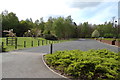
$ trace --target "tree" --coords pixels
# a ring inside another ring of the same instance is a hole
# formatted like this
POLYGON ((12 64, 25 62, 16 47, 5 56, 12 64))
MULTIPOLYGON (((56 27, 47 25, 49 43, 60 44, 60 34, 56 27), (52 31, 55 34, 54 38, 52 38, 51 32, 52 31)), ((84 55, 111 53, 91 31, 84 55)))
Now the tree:
POLYGON ((91 37, 91 35, 92 31, 91 33, 92 30, 90 26, 92 25, 88 24, 88 22, 84 22, 82 25, 82 22, 79 26, 80 31, 79 35, 80 33, 80 37, 84 38, 91 37))
POLYGON ((56 36, 54 31, 55 31, 53 26, 54 20, 52 17, 49 17, 48 21, 46 22, 44 28, 44 32, 43 33, 45 38, 48 39, 52 39, 56 36))
POLYGON ((19 36, 23 36, 23 34, 32 28, 32 26, 31 22, 26 21, 22 20, 19 22, 19 27, 18 25, 16 34, 19 36))
POLYGON ((96 38, 100 36, 100 32, 99 34, 98 30, 94 30, 92 34, 93 35, 91 36, 96 38))
MULTIPOLYGON (((14 29, 15 34, 16 33, 18 29, 17 28, 19 24, 19 22, 18 18, 15 13, 12 12, 8 13, 9 12, 5 10, 5 11, 2 12, 2 32, 5 30, 14 29)), ((5 36, 7 34, 3 33, 2 36, 5 36)))
POLYGON ((43 19, 43 17, 41 17, 40 20, 39 28, 40 28, 42 35, 45 29, 45 23, 43 19))

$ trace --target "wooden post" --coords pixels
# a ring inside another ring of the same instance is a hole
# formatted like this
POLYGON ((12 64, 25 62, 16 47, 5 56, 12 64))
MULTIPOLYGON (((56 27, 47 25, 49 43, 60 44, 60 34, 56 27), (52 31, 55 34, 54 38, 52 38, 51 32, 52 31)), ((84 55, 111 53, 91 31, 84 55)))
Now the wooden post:
POLYGON ((4 42, 2 42, 2 46, 1 46, 3 50, 4 46, 4 42))
POLYGON ((44 45, 44 40, 42 40, 42 45, 44 45))
POLYGON ((17 38, 15 38, 15 49, 17 49, 17 38))
POLYGON ((50 47, 50 54, 52 54, 53 50, 53 44, 51 44, 50 47))
POLYGON ((8 47, 8 36, 6 39, 6 44, 8 47))
POLYGON ((40 45, 39 41, 40 42, 38 39, 38 46, 40 45))
POLYGON ((47 45, 47 41, 46 39, 46 43, 47 45))
POLYGON ((24 47, 26 47, 26 41, 24 41, 24 47))
POLYGON ((32 40, 31 45, 33 48, 33 42, 32 40))

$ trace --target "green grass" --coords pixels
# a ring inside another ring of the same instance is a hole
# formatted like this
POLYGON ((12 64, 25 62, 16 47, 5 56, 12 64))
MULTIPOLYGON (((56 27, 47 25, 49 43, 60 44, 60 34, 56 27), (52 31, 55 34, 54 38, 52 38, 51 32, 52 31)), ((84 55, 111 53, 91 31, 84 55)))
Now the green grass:
MULTIPOLYGON (((51 43, 55 44, 54 43, 62 42, 75 40, 76 39, 62 40, 53 41, 51 40, 47 40, 47 44, 46 41, 46 39, 42 38, 38 38, 28 37, 17 37, 17 49, 29 48, 32 47, 31 44, 33 40, 33 47, 37 47, 38 45, 38 39, 40 41, 39 44, 39 46, 42 46, 42 40, 44 40, 43 43, 43 45, 47 45, 51 43), (26 47, 24 47, 24 41, 26 41, 26 47)), ((1 39, 3 43, 4 41, 4 49, 5 47, 7 52, 8 51, 16 50, 14 45, 9 44, 7 47, 6 42, 6 38, 0 38, 0 41, 1 39)))
POLYGON ((106 49, 101 49, 99 50, 90 50, 86 51, 76 50, 70 50, 60 51, 56 51, 56 52, 52 54, 48 54, 44 56, 46 62, 51 68, 55 68, 53 69, 61 72, 61 74, 63 74, 70 78, 79 78, 75 80, 118 80, 120 78, 118 74, 119 72, 120 74, 120 70, 119 68, 120 64, 118 64, 119 62, 118 53, 113 52, 106 49))
MULTIPOLYGON (((32 47, 31 44, 32 40, 33 42, 33 47, 37 47, 38 45, 38 40, 40 40, 39 44, 40 43, 41 46, 42 44, 42 40, 44 40, 43 46, 44 45, 48 45, 46 43, 46 39, 42 38, 38 38, 26 37, 17 37, 17 49, 29 48, 32 47), (26 47, 24 47, 24 41, 26 41, 26 47)), ((15 50, 15 46, 10 44, 7 46, 6 43, 6 38, 2 38, 2 42, 4 42, 4 48, 6 48, 6 51, 10 51, 15 50)), ((51 43, 53 42, 51 41, 50 41, 51 43)), ((55 41, 54 42, 55 44, 55 41)))

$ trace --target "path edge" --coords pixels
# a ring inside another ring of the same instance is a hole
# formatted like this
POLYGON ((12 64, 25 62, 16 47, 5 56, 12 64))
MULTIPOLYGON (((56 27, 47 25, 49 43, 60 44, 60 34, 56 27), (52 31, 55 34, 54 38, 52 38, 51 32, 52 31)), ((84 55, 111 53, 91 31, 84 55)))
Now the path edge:
POLYGON ((49 67, 44 60, 44 57, 43 56, 46 54, 42 54, 42 59, 42 60, 44 64, 49 70, 58 75, 64 78, 68 79, 68 78, 56 72, 49 67))

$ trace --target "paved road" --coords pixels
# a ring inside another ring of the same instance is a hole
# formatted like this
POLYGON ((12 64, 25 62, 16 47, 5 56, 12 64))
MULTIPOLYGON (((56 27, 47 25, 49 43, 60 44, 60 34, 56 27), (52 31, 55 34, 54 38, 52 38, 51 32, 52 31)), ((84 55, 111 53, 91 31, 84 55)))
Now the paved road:
MULTIPOLYGON (((42 61, 42 54, 47 53, 49 53, 49 45, 47 46, 43 46, 32 48, 24 49, 22 50, 12 51, 8 53, 3 53, 2 56, 2 73, 3 71, 2 76, 4 78, 64 78, 54 73, 47 68, 42 61)), ((118 52, 118 48, 113 46, 108 45, 103 43, 98 42, 94 40, 88 40, 90 39, 84 40, 85 39, 82 39, 74 41, 60 43, 56 44, 54 44, 54 51, 59 50, 68 50, 79 49, 83 50, 94 49, 101 49, 106 48, 112 51, 117 52, 118 52)))
MULTIPOLYGON (((65 42, 58 44, 54 44, 53 47, 54 47, 53 51, 60 50, 68 50, 79 49, 85 51, 85 50, 94 49, 104 49, 105 48, 112 51, 117 52, 118 52, 118 47, 107 45, 109 44, 102 43, 95 40, 85 39, 81 39, 79 40, 73 41, 65 42)), ((46 53, 50 53, 50 45, 46 46, 43 46, 31 48, 25 49, 22 50, 24 52, 34 52, 41 53, 39 52, 46 53)), ((19 50, 17 51, 21 52, 21 50, 19 50)))
POLYGON ((3 69, 2 67, 3 73, 2 77, 5 78, 64 78, 54 73, 47 68, 44 64, 42 60, 42 54, 36 53, 23 53, 13 52, 11 53, 6 53, 3 55, 2 56, 3 60, 1 61, 3 62, 2 65, 3 69))

